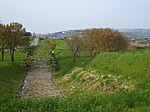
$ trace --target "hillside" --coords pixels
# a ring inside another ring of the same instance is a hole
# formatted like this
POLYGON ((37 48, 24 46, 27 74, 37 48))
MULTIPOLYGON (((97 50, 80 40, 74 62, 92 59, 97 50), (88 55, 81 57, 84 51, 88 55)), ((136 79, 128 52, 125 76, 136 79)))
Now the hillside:
POLYGON ((103 53, 98 55, 92 60, 84 66, 81 66, 73 68, 72 69, 69 73, 59 79, 58 80, 59 83, 64 91, 64 93, 66 96, 74 94, 76 94, 76 91, 78 91, 78 94, 88 92, 94 91, 110 93, 118 92, 120 91, 127 90, 131 91, 132 90, 138 90, 145 91, 149 90, 150 86, 150 78, 149 80, 150 72, 150 62, 146 60, 150 60, 150 52, 148 51, 132 51, 130 52, 123 52, 103 53))

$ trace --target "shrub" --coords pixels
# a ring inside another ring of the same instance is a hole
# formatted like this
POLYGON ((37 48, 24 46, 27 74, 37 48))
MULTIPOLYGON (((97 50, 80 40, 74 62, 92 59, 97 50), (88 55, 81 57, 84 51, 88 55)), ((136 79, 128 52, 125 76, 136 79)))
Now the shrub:
POLYGON ((115 51, 126 50, 128 47, 128 40, 122 35, 117 31, 115 31, 111 29, 108 28, 104 29, 100 28, 102 29, 89 29, 84 32, 84 37, 87 48, 90 54, 93 55, 97 54, 101 52, 106 52, 104 51, 109 52, 115 51))

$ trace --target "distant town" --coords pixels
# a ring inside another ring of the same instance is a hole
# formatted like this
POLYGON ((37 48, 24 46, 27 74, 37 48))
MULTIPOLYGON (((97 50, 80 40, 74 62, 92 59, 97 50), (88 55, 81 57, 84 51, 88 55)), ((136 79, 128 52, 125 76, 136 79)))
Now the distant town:
MULTIPOLYGON (((117 29, 117 30, 127 37, 132 41, 136 43, 150 43, 150 29, 117 29)), ((62 31, 53 33, 45 34, 35 34, 36 37, 45 38, 52 38, 56 39, 59 38, 61 39, 70 37, 72 35, 78 35, 82 36, 83 30, 65 30, 67 31, 62 31)))

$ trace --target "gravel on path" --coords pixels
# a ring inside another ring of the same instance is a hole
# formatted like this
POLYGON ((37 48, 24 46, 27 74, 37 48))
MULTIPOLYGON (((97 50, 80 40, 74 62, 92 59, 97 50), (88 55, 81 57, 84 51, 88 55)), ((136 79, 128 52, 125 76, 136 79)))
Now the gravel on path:
POLYGON ((62 99, 62 95, 61 93, 53 81, 53 77, 51 72, 46 68, 42 67, 38 68, 36 68, 29 71, 25 78, 23 88, 22 86, 21 97, 22 99, 35 98, 39 99, 49 97, 61 97, 62 99))

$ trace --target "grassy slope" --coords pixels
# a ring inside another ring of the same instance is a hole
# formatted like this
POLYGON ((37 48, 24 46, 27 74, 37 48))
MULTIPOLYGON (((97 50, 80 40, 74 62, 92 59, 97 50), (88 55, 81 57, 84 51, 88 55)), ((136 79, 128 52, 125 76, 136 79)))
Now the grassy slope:
MULTIPOLYGON (((10 57, 8 51, 6 54, 5 60, 4 62, 0 62, 0 96, 15 97, 20 87, 20 85, 19 85, 21 82, 25 74, 24 69, 20 66, 22 62, 23 57, 24 59, 24 54, 19 52, 15 52, 15 61, 13 64, 10 60, 10 57)), ((0 59, 1 61, 1 56, 0 59)))
POLYGON ((113 92, 125 90, 134 90, 149 91, 150 85, 150 78, 149 80, 150 74, 150 62, 147 60, 150 60, 150 51, 132 51, 128 52, 122 52, 104 53, 97 55, 94 59, 84 66, 83 66, 79 68, 75 68, 67 74, 64 76, 59 78, 58 81, 61 88, 63 89, 65 96, 75 95, 78 94, 82 94, 88 92, 94 91, 105 92, 113 92))
POLYGON ((146 90, 148 90, 150 87, 150 78, 149 80, 150 74, 150 51, 132 51, 128 52, 122 52, 106 53, 100 54, 89 63, 86 67, 87 71, 89 69, 96 70, 99 75, 104 75, 111 74, 114 76, 122 76, 123 79, 127 79, 134 83, 135 84, 137 89, 146 90))
MULTIPOLYGON (((83 81, 83 84, 80 84, 81 82, 77 76, 77 74, 82 73, 80 72, 76 74, 75 72, 70 75, 72 75, 69 80, 66 80, 67 77, 63 75, 69 72, 71 73, 75 66, 84 68, 83 69, 83 70, 90 71, 94 71, 94 74, 95 72, 97 76, 103 76, 106 81, 107 79, 107 81, 109 85, 113 85, 113 79, 109 79, 108 75, 110 75, 113 77, 122 77, 117 81, 120 81, 117 86, 119 86, 120 82, 128 82, 132 84, 134 88, 132 89, 133 93, 127 92, 128 94, 132 96, 131 98, 135 104, 137 100, 136 97, 141 97, 145 94, 146 96, 146 92, 150 93, 150 78, 149 80, 150 74, 150 60, 150 51, 140 50, 136 50, 134 51, 124 52, 120 52, 104 53, 97 55, 93 60, 92 56, 88 61, 88 58, 83 57, 79 57, 77 62, 78 63, 74 64, 66 60, 72 59, 68 57, 63 60, 58 60, 61 62, 62 68, 58 73, 57 75, 59 75, 58 82, 61 80, 60 85, 66 86, 63 89, 69 93, 70 94, 73 90, 74 92, 74 93, 78 95, 80 86, 85 86, 85 85, 86 80, 83 81), (141 94, 142 95, 136 96, 136 95, 140 90, 141 94), (64 76, 65 80, 62 80, 62 76, 64 76), (83 65, 81 64, 84 63, 83 65)), ((131 108, 131 111, 148 110, 150 109, 150 102, 147 102, 144 107, 137 108, 139 107, 134 107, 133 110, 131 108)), ((84 94, 82 90, 80 94, 84 94)), ((147 95, 147 99, 148 97, 149 99, 150 95, 147 95)), ((90 84, 89 88, 85 88, 88 89, 92 86, 90 84)), ((143 100, 143 104, 146 100, 146 98, 144 102, 143 100)), ((131 101, 128 98, 129 102, 131 101)), ((80 78, 83 79, 83 77, 80 78)), ((128 96, 123 96, 126 97, 128 96)), ((120 100, 122 99, 117 99, 120 100)))

